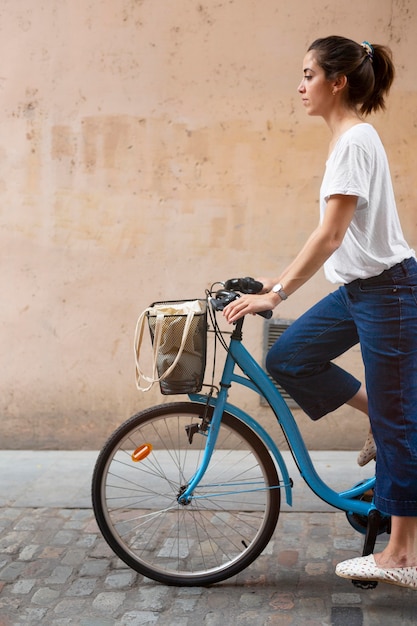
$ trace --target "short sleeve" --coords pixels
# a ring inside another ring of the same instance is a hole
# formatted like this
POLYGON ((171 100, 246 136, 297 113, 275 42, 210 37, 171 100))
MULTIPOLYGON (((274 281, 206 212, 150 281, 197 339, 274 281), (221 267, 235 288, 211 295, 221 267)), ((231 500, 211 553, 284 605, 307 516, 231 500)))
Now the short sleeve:
POLYGON ((360 205, 367 205, 369 201, 369 192, 371 184, 372 168, 372 157, 366 149, 355 142, 348 141, 336 147, 328 162, 326 181, 324 192, 326 202, 330 196, 336 194, 358 196, 361 200, 360 205))

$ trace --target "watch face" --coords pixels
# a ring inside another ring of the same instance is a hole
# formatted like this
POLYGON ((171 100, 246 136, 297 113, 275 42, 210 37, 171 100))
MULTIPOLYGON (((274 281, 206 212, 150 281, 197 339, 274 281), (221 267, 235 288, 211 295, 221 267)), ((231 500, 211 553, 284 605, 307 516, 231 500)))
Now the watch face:
POLYGON ((273 292, 279 294, 282 300, 288 299, 287 298, 287 296, 284 291, 281 283, 277 283, 272 289, 273 292))

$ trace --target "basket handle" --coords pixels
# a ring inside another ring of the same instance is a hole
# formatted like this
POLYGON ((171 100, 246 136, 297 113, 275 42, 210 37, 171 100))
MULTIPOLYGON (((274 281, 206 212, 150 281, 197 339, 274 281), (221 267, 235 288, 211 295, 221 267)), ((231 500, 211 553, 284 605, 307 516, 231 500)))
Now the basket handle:
POLYGON ((196 313, 192 310, 188 311, 184 327, 180 346, 173 362, 162 375, 158 377, 157 372, 157 359, 161 341, 163 324, 165 317, 163 312, 157 310, 153 344, 153 355, 152 374, 149 376, 145 375, 139 364, 139 356, 142 343, 145 324, 145 318, 148 312, 154 312, 154 309, 148 308, 142 312, 137 321, 135 332, 134 348, 136 372, 136 385, 137 389, 144 392, 150 390, 154 383, 159 382, 169 376, 177 364, 181 356, 185 346, 193 318, 196 313), (149 383, 145 388, 141 384, 141 379, 149 383))

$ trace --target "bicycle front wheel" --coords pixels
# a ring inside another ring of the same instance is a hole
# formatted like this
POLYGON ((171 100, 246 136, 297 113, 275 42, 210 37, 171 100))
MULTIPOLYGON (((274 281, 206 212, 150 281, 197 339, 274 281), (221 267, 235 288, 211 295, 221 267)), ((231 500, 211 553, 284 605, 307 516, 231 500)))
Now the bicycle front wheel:
POLYGON ((223 414, 218 441, 207 470, 188 504, 179 503, 179 498, 200 465, 207 437, 197 431, 190 442, 186 428, 200 423, 206 407, 198 403, 182 402, 161 405, 134 415, 114 432, 99 455, 93 474, 92 491, 93 509, 101 532, 113 551, 131 568, 152 579, 169 585, 202 586, 218 582, 237 574, 256 559, 268 543, 276 526, 280 509, 280 494, 279 481, 275 465, 263 441, 244 423, 228 413, 223 414))

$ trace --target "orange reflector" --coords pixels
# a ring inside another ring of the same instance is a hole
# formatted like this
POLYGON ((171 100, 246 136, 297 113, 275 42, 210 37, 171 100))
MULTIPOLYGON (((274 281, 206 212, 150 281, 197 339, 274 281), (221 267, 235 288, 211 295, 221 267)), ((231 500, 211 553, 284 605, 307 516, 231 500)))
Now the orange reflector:
POLYGON ((138 462, 144 460, 151 452, 153 448, 152 444, 148 443, 145 443, 138 447, 132 454, 132 459, 134 462, 138 462))

